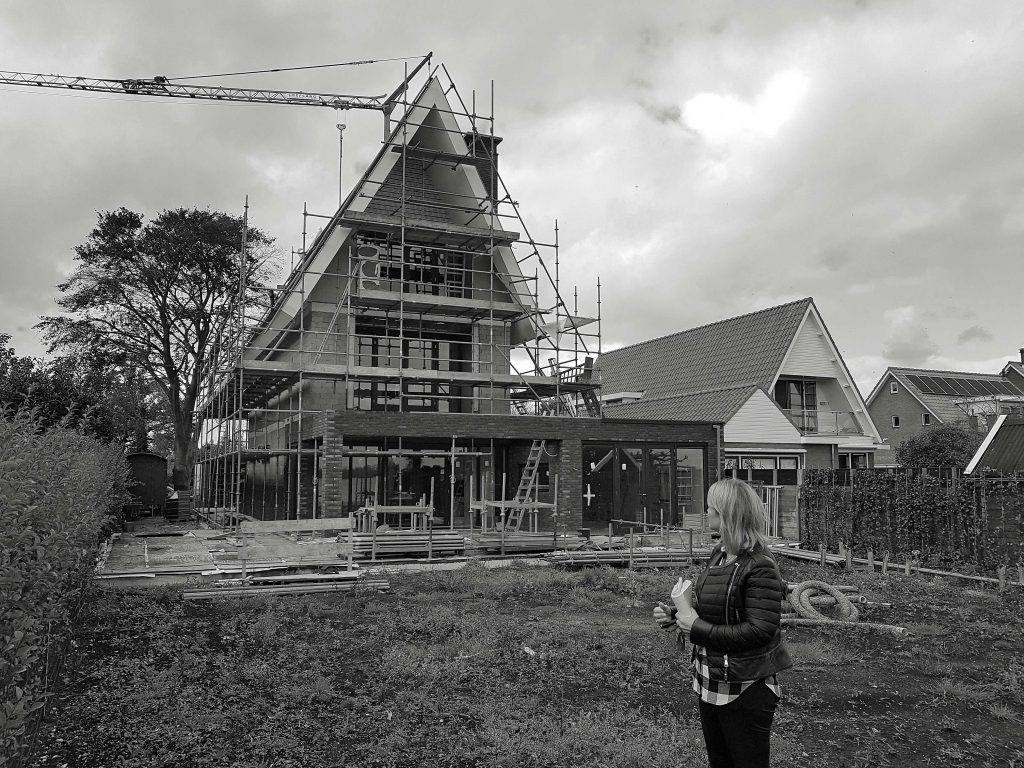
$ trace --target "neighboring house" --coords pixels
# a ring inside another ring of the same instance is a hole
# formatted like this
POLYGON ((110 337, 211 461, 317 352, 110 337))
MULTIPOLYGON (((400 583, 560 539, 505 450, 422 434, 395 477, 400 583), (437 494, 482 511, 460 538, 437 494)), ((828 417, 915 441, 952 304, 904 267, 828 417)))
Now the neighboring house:
POLYGON ((551 531, 555 503, 560 530, 644 519, 643 499, 656 495, 669 517, 706 492, 706 477, 717 478, 716 425, 708 422, 602 419, 592 372, 599 341, 579 329, 601 324, 567 311, 557 285, 537 284, 539 249, 549 247, 523 238, 514 205, 497 172, 497 138, 472 130, 480 116, 461 114, 453 85, 432 75, 405 110, 386 111, 392 129, 337 212, 308 246, 264 318, 245 339, 243 349, 222 353, 203 401, 206 437, 197 477, 199 505, 263 518, 343 516, 368 505, 398 509, 429 501, 437 526, 468 526, 472 509, 494 511, 496 501, 514 499, 542 505, 538 526, 551 531), (595 465, 608 467, 601 484, 590 477, 595 465), (517 370, 512 360, 530 361, 517 370))
POLYGON ((1003 474, 1011 474, 1017 472, 1024 472, 1024 417, 1003 414, 996 417, 994 424, 965 470, 965 475, 980 474, 988 470, 1003 474))
POLYGON ((1019 363, 1009 362, 1002 374, 987 374, 894 367, 888 368, 867 398, 869 412, 880 433, 894 449, 903 441, 932 425, 959 424, 983 434, 988 430, 996 416, 1003 413, 1021 413, 1024 406, 1024 391, 1020 386, 1024 381, 1019 363))
POLYGON ((811 297, 644 342, 602 354, 595 367, 600 373, 605 415, 620 418, 676 419, 720 422, 724 424, 720 437, 725 473, 767 486, 782 486, 779 535, 798 536, 796 513, 797 488, 802 479, 802 470, 809 467, 858 468, 874 466, 876 451, 887 451, 846 366, 811 297))
POLYGON ((1020 348, 1019 352, 1021 361, 1008 361, 1001 371, 1001 375, 1020 390, 1024 391, 1024 348, 1020 348))

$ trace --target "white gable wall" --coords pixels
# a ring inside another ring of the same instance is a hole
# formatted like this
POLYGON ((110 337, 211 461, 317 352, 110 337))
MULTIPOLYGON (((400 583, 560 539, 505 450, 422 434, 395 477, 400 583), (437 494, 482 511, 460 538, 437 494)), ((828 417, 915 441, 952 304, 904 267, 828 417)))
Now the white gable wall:
POLYGON ((841 376, 841 371, 813 314, 807 314, 779 374, 784 375, 833 378, 841 376))
POLYGON ((831 380, 835 382, 819 382, 819 409, 838 412, 850 412, 866 435, 881 443, 881 438, 873 423, 849 373, 813 304, 809 308, 788 352, 776 379, 786 376, 805 376, 831 380))
POLYGON ((763 390, 757 389, 724 426, 724 439, 726 443, 754 442, 759 443, 800 443, 800 433, 763 390))

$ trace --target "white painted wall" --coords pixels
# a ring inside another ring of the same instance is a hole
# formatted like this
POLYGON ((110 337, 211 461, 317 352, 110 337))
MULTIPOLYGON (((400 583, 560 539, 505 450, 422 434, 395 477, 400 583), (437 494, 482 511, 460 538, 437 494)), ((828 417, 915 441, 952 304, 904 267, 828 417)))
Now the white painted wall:
POLYGON ((725 443, 740 442, 767 443, 799 443, 801 438, 799 431, 779 409, 763 390, 757 389, 739 410, 724 426, 724 439, 725 443))
POLYGON ((796 338, 788 356, 780 372, 783 377, 787 375, 832 378, 841 376, 841 368, 833 356, 826 339, 813 314, 808 314, 796 338))

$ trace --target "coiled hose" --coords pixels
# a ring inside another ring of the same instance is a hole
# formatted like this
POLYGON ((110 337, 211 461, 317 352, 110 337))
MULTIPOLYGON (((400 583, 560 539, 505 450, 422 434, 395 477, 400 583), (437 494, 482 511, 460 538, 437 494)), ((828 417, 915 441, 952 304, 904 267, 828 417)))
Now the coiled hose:
POLYGON ((859 621, 859 610, 853 603, 865 604, 868 600, 862 595, 850 595, 846 593, 854 588, 834 586, 822 581, 810 580, 792 585, 788 597, 788 606, 784 600, 782 623, 791 626, 824 626, 841 625, 905 636, 908 632, 904 627, 859 621), (824 615, 816 606, 836 606, 838 616, 833 618, 824 615), (790 607, 795 616, 785 611, 790 607))

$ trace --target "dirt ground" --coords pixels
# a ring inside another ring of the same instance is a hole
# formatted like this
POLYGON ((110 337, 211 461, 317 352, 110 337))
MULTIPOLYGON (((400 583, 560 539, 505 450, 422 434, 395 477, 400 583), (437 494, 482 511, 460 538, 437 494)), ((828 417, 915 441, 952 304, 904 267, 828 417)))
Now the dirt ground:
MULTIPOLYGON (((393 575, 391 591, 183 602, 177 588, 97 590, 84 611, 61 689, 51 703, 33 765, 42 767, 215 766, 225 768, 305 766, 700 766, 706 764, 685 655, 650 621, 650 609, 673 584, 678 572, 539 568, 486 569, 470 566, 462 570, 393 575)), ((840 626, 828 629, 792 627, 785 633, 798 666, 780 675, 783 695, 773 735, 774 766, 1024 766, 1024 589, 1001 594, 957 581, 839 571, 783 559, 786 581, 818 580, 856 586, 874 605, 862 606, 862 621, 901 625, 912 631, 903 638, 840 626)))

